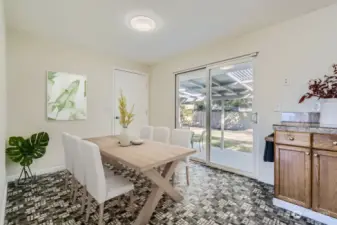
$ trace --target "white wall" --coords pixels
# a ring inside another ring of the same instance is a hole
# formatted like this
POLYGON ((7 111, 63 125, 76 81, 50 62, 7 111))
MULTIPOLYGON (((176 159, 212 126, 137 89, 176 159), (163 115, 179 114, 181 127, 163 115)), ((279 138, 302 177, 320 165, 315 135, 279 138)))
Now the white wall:
POLYGON ((254 64, 255 70, 255 77, 254 110, 259 113, 259 123, 256 131, 259 136, 259 171, 258 179, 273 184, 273 163, 263 163, 264 137, 272 132, 272 124, 280 121, 279 113, 273 111, 279 103, 282 111, 312 111, 314 106, 313 100, 299 106, 298 99, 307 91, 307 83, 309 79, 323 76, 328 71, 328 67, 333 63, 337 63, 337 19, 337 4, 262 30, 239 37, 219 41, 211 45, 206 46, 173 58, 153 67, 151 75, 150 88, 150 124, 155 125, 162 125, 174 128, 174 106, 175 102, 174 95, 175 87, 174 72, 244 54, 259 51, 260 53, 254 64), (283 86, 283 81, 286 77, 290 79, 290 86, 283 86))
POLYGON ((3 2, 4 1, 0 0, 0 224, 2 224, 4 219, 4 208, 1 208, 4 206, 6 197, 5 195, 6 183, 6 178, 5 157, 5 150, 6 128, 6 74, 5 65, 6 65, 5 61, 6 41, 4 15, 3 6, 3 2))
MULTIPOLYGON (((39 131, 45 131, 49 133, 51 140, 45 156, 32 164, 33 172, 43 169, 64 165, 63 150, 61 143, 61 132, 65 131, 83 137, 98 136, 111 134, 112 106, 113 93, 112 75, 114 67, 129 69, 148 73, 148 67, 120 59, 117 57, 110 57, 70 46, 56 43, 35 38, 25 34, 12 31, 8 31, 8 56, 7 60, 8 74, 8 79, 7 83, 8 91, 8 136, 19 135, 27 136, 39 131), (85 121, 69 122, 51 122, 46 120, 46 70, 67 72, 87 75, 88 91, 88 119, 85 121)), ((18 174, 20 167, 8 161, 7 170, 7 175, 18 174)))

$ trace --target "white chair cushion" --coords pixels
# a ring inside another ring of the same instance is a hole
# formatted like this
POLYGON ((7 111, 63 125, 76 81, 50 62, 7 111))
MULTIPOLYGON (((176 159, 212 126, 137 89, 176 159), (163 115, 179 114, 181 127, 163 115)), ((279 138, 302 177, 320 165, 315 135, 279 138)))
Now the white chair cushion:
POLYGON ((83 154, 85 165, 85 179, 87 190, 96 201, 100 204, 110 199, 115 197, 126 193, 134 189, 133 184, 126 179, 121 176, 114 176, 112 171, 107 168, 103 166, 99 149, 97 145, 87 141, 82 140, 80 143, 81 149, 83 150, 83 154))
POLYGON ((111 199, 123 194, 124 194, 134 189, 134 185, 126 179, 124 177, 115 175, 116 176, 107 176, 106 179, 106 185, 107 195, 106 200, 111 199))
POLYGON ((145 126, 141 129, 140 133, 140 137, 141 139, 152 140, 153 138, 153 127, 151 126, 145 126))
POLYGON ((189 165, 190 159, 191 158, 187 157, 182 160, 186 165, 189 165))
POLYGON ((170 135, 170 129, 167 127, 154 127, 153 132, 153 141, 160 142, 167 144, 169 143, 170 135))
POLYGON ((172 130, 171 144, 181 146, 187 148, 191 148, 191 143, 192 133, 190 130, 184 129, 176 129, 172 130))

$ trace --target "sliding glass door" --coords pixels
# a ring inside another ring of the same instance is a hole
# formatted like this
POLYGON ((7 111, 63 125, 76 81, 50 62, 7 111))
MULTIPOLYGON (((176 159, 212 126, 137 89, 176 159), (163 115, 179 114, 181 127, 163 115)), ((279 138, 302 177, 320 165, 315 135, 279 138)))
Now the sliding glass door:
POLYGON ((235 64, 225 64, 209 68, 209 73, 211 85, 210 86, 211 99, 210 122, 210 163, 250 173, 254 172, 253 140, 253 125, 252 121, 253 111, 253 84, 254 84, 252 63, 248 62, 235 64))
POLYGON ((191 147, 197 150, 197 154, 193 157, 198 160, 206 162, 206 78, 205 74, 206 72, 206 68, 201 68, 201 69, 190 71, 176 75, 176 128, 189 129, 192 131, 191 147))
POLYGON ((257 116, 253 112, 254 75, 251 59, 239 62, 219 64, 205 67, 197 70, 180 73, 176 75, 176 127, 181 128, 190 129, 193 134, 191 146, 197 150, 197 154, 193 155, 193 159, 207 163, 207 164, 252 174, 254 173, 255 160, 253 135, 254 125, 257 121, 251 121, 257 116))

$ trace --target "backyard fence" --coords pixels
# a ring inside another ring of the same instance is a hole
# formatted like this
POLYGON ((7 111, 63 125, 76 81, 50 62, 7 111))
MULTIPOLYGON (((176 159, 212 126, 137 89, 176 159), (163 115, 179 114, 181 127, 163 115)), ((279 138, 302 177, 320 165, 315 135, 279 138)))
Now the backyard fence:
MULTIPOLYGON (((224 129, 227 130, 243 130, 250 129, 251 127, 251 117, 252 113, 250 112, 225 112, 224 129)), ((206 126, 206 112, 204 111, 195 111, 194 113, 193 111, 193 116, 192 121, 190 126, 197 127, 205 128, 206 126)), ((214 129, 221 129, 221 112, 217 111, 213 111, 211 115, 211 128, 214 129)))

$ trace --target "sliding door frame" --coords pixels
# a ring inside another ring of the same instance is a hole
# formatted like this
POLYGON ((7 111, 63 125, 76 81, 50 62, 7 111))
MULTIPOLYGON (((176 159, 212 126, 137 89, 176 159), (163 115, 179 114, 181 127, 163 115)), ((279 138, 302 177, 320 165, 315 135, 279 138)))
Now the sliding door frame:
MULTIPOLYGON (((198 70, 205 69, 206 87, 206 161, 192 157, 193 160, 203 163, 209 166, 240 174, 254 178, 258 177, 259 160, 258 155, 258 138, 255 131, 257 126, 253 126, 253 158, 254 164, 253 169, 253 173, 249 173, 224 166, 211 162, 211 117, 212 89, 212 81, 211 70, 220 67, 248 62, 252 62, 254 80, 255 78, 254 64, 254 60, 258 55, 258 51, 253 53, 244 55, 243 56, 235 57, 225 60, 185 70, 174 73, 175 77, 175 116, 174 127, 177 128, 179 116, 180 99, 179 98, 179 85, 180 87, 178 76, 188 72, 192 72, 198 70)), ((254 110, 254 101, 255 97, 253 100, 253 112, 254 110)), ((253 88, 253 96, 255 92, 255 88, 253 88)))

